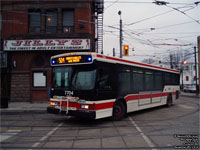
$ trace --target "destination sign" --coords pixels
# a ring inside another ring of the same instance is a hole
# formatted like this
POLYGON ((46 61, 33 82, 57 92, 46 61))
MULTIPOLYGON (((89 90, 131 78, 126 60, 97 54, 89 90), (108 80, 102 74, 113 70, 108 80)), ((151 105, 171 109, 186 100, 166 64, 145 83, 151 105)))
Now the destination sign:
POLYGON ((78 55, 76 56, 65 56, 56 58, 52 58, 51 63, 53 65, 63 64, 67 64, 82 63, 87 63, 92 62, 92 56, 90 55, 78 55))

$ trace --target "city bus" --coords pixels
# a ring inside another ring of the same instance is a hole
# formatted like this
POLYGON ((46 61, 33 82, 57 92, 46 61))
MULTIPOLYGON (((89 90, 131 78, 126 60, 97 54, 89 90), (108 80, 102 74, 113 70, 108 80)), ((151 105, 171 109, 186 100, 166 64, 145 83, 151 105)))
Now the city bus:
POLYGON ((50 90, 50 104, 47 108, 47 113, 59 114, 63 114, 71 116, 76 116, 97 119, 108 117, 112 117, 113 120, 121 120, 127 113, 163 105, 170 106, 174 103, 175 100, 179 98, 180 84, 180 79, 179 71, 146 64, 144 64, 119 58, 107 56, 101 54, 84 52, 79 52, 75 53, 66 53, 54 56, 51 57, 52 75, 52 84, 50 90))

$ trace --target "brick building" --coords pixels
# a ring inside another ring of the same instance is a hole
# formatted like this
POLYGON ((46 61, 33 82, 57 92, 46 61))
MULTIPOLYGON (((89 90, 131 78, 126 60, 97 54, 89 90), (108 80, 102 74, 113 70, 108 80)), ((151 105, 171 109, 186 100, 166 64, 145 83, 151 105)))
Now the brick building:
POLYGON ((49 99, 48 92, 51 82, 51 68, 49 62, 51 56, 62 53, 82 51, 91 52, 97 51, 100 33, 95 33, 102 24, 103 0, 55 0, 57 1, 49 0, 1 0, 1 44, 1 98, 6 97, 11 101, 27 101, 31 102, 40 101, 46 101, 49 99))

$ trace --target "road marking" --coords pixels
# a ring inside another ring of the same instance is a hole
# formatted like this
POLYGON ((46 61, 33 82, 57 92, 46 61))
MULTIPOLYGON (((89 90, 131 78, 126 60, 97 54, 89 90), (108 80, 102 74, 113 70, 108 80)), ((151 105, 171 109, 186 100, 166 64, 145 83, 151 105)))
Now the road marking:
POLYGON ((19 133, 20 132, 22 131, 20 130, 9 130, 4 133, 0 133, 0 142, 2 142, 11 137, 19 133))
POLYGON ((154 148, 151 150, 158 150, 153 147, 155 147, 151 140, 148 138, 138 126, 135 122, 136 121, 132 121, 134 120, 129 116, 129 119, 133 125, 134 125, 136 129, 140 134, 145 141, 149 146, 149 147, 154 148))
POLYGON ((177 105, 180 107, 187 109, 195 109, 193 107, 184 105, 177 105))
MULTIPOLYGON (((36 148, 40 143, 41 145, 41 142, 45 140, 51 135, 60 127, 64 124, 62 123, 59 124, 54 128, 50 131, 44 136, 39 140, 39 142, 34 143, 32 146, 32 148, 36 148)), ((31 150, 33 149, 29 149, 27 150, 31 150)))

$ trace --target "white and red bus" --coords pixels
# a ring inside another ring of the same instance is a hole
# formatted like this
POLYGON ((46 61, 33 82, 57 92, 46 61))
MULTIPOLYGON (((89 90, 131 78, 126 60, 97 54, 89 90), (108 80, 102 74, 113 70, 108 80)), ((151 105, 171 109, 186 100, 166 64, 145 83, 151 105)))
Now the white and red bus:
POLYGON ((126 113, 163 105, 171 106, 175 100, 179 98, 180 85, 179 82, 180 75, 178 70, 174 70, 131 61, 107 56, 95 53, 81 52, 76 53, 67 53, 51 57, 52 75, 52 86, 50 90, 50 105, 47 109, 47 113, 60 114, 64 114, 72 116, 79 116, 92 118, 96 119, 108 117, 111 117, 115 120, 119 120, 123 118, 126 113))

